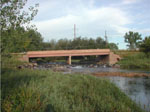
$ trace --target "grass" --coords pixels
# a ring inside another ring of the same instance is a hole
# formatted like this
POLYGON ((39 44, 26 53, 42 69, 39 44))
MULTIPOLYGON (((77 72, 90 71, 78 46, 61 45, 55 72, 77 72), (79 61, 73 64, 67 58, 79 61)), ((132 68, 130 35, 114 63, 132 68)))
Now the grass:
POLYGON ((117 63, 120 64, 121 68, 128 69, 138 69, 149 70, 150 68, 150 55, 149 57, 145 54, 141 52, 137 51, 130 51, 124 50, 126 51, 121 50, 123 51, 116 51, 115 53, 122 57, 122 60, 117 63))
POLYGON ((61 73, 49 71, 50 70, 37 70, 23 69, 19 70, 15 67, 23 63, 18 61, 12 57, 2 57, 1 83, 1 106, 2 112, 113 112, 111 111, 120 112, 142 112, 143 110, 134 102, 128 97, 118 88, 113 84, 107 80, 102 79, 94 77, 94 76, 78 74, 69 74, 65 75, 61 73))
POLYGON ((121 57, 123 58, 129 56, 135 55, 139 53, 139 51, 131 50, 119 50, 115 51, 112 51, 117 54, 121 57))
POLYGON ((2 71, 2 83, 1 81, 2 87, 2 111, 5 112, 142 112, 142 110, 128 97, 122 92, 113 84, 106 80, 94 77, 94 76, 78 74, 70 74, 66 75, 59 73, 46 70, 27 70, 29 69, 19 70, 7 68, 3 68, 2 71))
POLYGON ((123 58, 119 63, 121 66, 121 68, 132 69, 142 69, 149 70, 150 68, 150 57, 147 57, 147 55, 143 53, 139 52, 136 52, 138 53, 134 53, 129 55, 124 56, 123 58))
POLYGON ((1 67, 4 68, 16 68, 16 67, 25 63, 28 63, 26 62, 18 61, 19 57, 20 59, 20 54, 19 56, 17 55, 12 55, 8 54, 6 55, 2 55, 1 57, 0 64, 1 62, 1 67))

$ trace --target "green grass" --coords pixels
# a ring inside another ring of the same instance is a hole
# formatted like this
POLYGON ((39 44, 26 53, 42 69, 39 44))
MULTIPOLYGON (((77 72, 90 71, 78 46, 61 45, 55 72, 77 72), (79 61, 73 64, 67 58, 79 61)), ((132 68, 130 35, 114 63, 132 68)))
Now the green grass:
POLYGON ((3 68, 2 71, 2 83, 1 81, 2 87, 2 107, 1 107, 3 112, 142 112, 142 110, 128 97, 118 88, 107 80, 102 79, 94 77, 95 76, 76 74, 69 74, 65 75, 61 73, 53 72, 46 70, 30 70, 26 69, 22 70, 3 68))
POLYGON ((139 54, 139 51, 129 50, 116 50, 118 51, 113 51, 114 53, 119 55, 120 57, 124 58, 125 57, 134 55, 139 54))
POLYGON ((20 54, 19 56, 17 55, 12 55, 8 54, 6 55, 2 55, 1 58, 0 63, 1 61, 1 67, 4 68, 16 68, 16 67, 25 63, 26 63, 28 62, 18 61, 20 57, 20 54))
POLYGON ((134 53, 123 57, 124 58, 120 61, 119 62, 120 66, 121 64, 121 68, 134 69, 145 69, 149 70, 150 68, 150 57, 147 57, 147 55, 143 53, 137 52, 138 53, 134 53))

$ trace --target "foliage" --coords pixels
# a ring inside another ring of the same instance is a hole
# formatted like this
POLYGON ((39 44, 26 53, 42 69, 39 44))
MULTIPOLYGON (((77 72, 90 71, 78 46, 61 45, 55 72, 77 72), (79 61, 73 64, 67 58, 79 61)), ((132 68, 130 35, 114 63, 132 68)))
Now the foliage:
POLYGON ((25 47, 24 45, 24 51, 36 50, 40 50, 43 48, 41 48, 43 44, 41 43, 43 43, 43 39, 40 33, 34 30, 35 29, 31 29, 27 31, 27 36, 28 38, 26 42, 25 41, 26 45, 25 47))
POLYGON ((137 32, 128 31, 130 32, 128 33, 126 33, 124 37, 125 38, 125 42, 128 43, 127 47, 128 46, 130 50, 135 50, 133 49, 139 48, 140 41, 138 40, 142 40, 141 35, 137 32))
POLYGON ((21 28, 18 28, 14 30, 10 29, 12 30, 3 31, 2 38, 2 49, 1 47, 2 52, 8 53, 9 52, 23 52, 31 50, 40 50, 42 45, 43 39, 40 33, 39 33, 33 29, 24 30, 26 29, 19 27, 21 28))
MULTIPOLYGON (((6 53, 11 52, 22 52, 26 50, 30 43, 29 41, 33 39, 29 39, 29 33, 31 30, 31 29, 35 30, 33 25, 29 25, 30 21, 33 20, 34 16, 36 15, 38 10, 35 8, 38 6, 36 3, 35 7, 30 7, 28 12, 23 11, 23 9, 27 1, 28 0, 2 0, 1 3, 1 9, 0 7, 1 13, 1 47, 1 51, 6 53)), ((38 39, 33 38, 36 40, 38 39)), ((36 33, 34 32, 33 32, 34 34, 36 33)))
POLYGON ((150 35, 149 37, 145 37, 145 38, 142 42, 140 46, 140 51, 145 52, 143 53, 147 54, 147 57, 149 55, 150 57, 150 35))
POLYGON ((108 43, 109 49, 114 50, 118 50, 118 46, 114 43, 110 43, 109 44, 108 43))
POLYGON ((4 31, 10 29, 14 29, 18 27, 23 27, 23 25, 29 23, 32 19, 33 21, 34 16, 36 15, 38 10, 35 8, 39 5, 37 3, 34 8, 33 6, 29 7, 29 8, 28 12, 24 11, 23 9, 27 1, 28 0, 1 0, 1 9, 0 7, 1 13, 1 30, 4 31))
MULTIPOLYGON (((138 52, 134 53, 130 52, 132 53, 129 55, 124 56, 122 60, 120 61, 119 62, 120 66, 121 64, 121 68, 132 69, 142 69, 149 70, 150 68, 150 57, 147 57, 146 54, 138 52)), ((127 53, 128 55, 128 52, 127 53)))
POLYGON ((71 111, 78 112, 96 112, 105 111, 110 112, 114 111, 119 112, 142 112, 142 110, 128 97, 119 89, 113 84, 106 80, 87 75, 82 75, 74 74, 64 75, 60 73, 55 73, 50 71, 44 70, 21 70, 7 69, 3 69, 2 72, 2 111, 5 112, 73 112, 71 111))
POLYGON ((4 68, 12 68, 16 69, 17 67, 18 66, 24 63, 25 62, 18 61, 18 60, 22 55, 23 54, 18 55, 20 54, 10 54, 12 55, 8 54, 3 54, 1 57, 1 66, 2 70, 4 68))
POLYGON ((43 43, 43 46, 47 48, 44 49, 59 50, 64 50, 68 49, 66 50, 70 49, 68 50, 73 49, 100 49, 109 48, 113 50, 119 49, 118 48, 118 46, 114 43, 108 43, 108 45, 106 45, 106 42, 100 37, 95 38, 97 39, 89 38, 85 38, 87 37, 81 38, 83 37, 78 37, 76 38, 72 40, 71 40, 64 38, 66 39, 61 39, 57 41, 52 40, 49 42, 47 42, 43 43))

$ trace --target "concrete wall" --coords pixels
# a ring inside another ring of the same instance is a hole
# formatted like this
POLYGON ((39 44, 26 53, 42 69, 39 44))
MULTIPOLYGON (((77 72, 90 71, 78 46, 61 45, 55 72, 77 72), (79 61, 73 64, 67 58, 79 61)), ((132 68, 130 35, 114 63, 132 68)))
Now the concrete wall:
POLYGON ((121 59, 119 55, 117 55, 112 52, 111 51, 109 55, 102 55, 98 56, 99 63, 102 64, 107 64, 111 65, 115 64, 121 59))
POLYGON ((112 52, 110 52, 109 59, 109 65, 112 65, 118 62, 121 58, 119 55, 115 54, 112 52))

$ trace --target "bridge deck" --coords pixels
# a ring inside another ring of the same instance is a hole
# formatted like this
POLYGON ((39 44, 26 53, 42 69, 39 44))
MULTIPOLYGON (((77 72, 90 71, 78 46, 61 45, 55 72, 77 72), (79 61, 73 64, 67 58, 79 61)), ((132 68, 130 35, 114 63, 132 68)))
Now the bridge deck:
POLYGON ((109 55, 110 53, 110 49, 87 49, 85 50, 60 50, 46 51, 31 51, 27 52, 27 56, 30 58, 39 57, 48 57, 63 56, 86 56, 90 55, 88 56, 93 55, 109 55))

